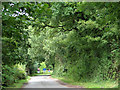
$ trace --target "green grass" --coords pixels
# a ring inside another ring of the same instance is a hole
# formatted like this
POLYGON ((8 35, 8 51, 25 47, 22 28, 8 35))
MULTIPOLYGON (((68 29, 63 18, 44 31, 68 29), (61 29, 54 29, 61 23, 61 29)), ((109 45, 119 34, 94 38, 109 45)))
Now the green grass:
POLYGON ((34 76, 45 75, 52 75, 50 74, 46 74, 36 73, 31 76, 34 76))
POLYGON ((12 86, 8 87, 5 88, 20 88, 24 85, 23 84, 28 82, 29 79, 30 81, 30 76, 29 76, 25 79, 19 80, 16 84, 15 82, 12 86))
POLYGON ((46 72, 36 73, 30 76, 34 76, 45 75, 52 75, 53 72, 52 71, 50 72, 46 72))
POLYGON ((115 81, 106 81, 96 82, 98 83, 94 82, 83 82, 81 81, 77 82, 71 79, 66 78, 62 77, 57 77, 52 75, 52 78, 56 78, 66 83, 73 85, 78 85, 85 88, 118 88, 118 83, 115 81))

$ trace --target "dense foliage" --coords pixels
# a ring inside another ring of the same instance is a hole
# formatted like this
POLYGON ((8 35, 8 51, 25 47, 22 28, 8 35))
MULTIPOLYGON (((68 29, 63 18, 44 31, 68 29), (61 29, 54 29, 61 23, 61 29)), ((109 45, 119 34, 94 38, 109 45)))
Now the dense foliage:
MULTIPOLYGON (((40 16, 42 17, 35 18, 34 25, 31 25, 33 26, 29 28, 29 30, 33 30, 31 34, 30 35, 31 39, 30 37, 31 48, 29 49, 31 53, 30 56, 38 58, 40 61, 40 58, 44 58, 46 62, 47 63, 55 65, 54 72, 55 75, 62 76, 66 76, 78 81, 81 80, 86 81, 90 80, 95 81, 112 79, 117 80, 118 78, 118 71, 120 48, 119 50, 120 45, 119 38, 120 40, 120 35, 119 30, 120 32, 119 22, 120 18, 118 12, 120 8, 118 7, 119 3, 91 3, 81 2, 79 3, 48 3, 50 4, 44 3, 37 3, 38 7, 35 8, 35 10, 39 8, 41 4, 47 10, 51 10, 46 14, 40 16), (48 13, 51 12, 53 13, 48 13)), ((38 12, 35 16, 40 15, 38 12)), ((41 11, 44 13, 46 12, 41 11)))
POLYGON ((27 53, 29 45, 28 40, 28 32, 24 30, 26 26, 26 24, 24 24, 23 19, 26 19, 23 17, 27 17, 25 14, 21 15, 20 11, 21 12, 23 12, 20 6, 21 5, 16 3, 16 4, 6 2, 2 3, 3 7, 2 12, 2 85, 3 87, 7 87, 12 85, 22 79, 25 79, 26 77, 26 70, 19 70, 18 66, 17 68, 16 65, 17 64, 22 64, 20 63, 27 64, 26 61, 28 62, 29 60, 29 55, 27 53))
POLYGON ((3 4, 5 9, 4 8, 3 15, 3 64, 11 65, 15 65, 17 63, 25 63, 27 67, 34 66, 35 62, 39 62, 40 63, 44 61, 46 62, 47 66, 53 65, 54 71, 54 75, 59 76, 63 76, 68 77, 76 81, 94 81, 96 82, 104 80, 118 80, 119 72, 118 67, 120 67, 119 62, 120 64, 120 17, 119 15, 120 7, 118 7, 120 3, 98 3, 76 2, 67 2, 41 3, 35 2, 37 3, 14 3, 13 7, 8 5, 8 3, 3 4), (12 15, 16 10, 20 12, 24 12, 26 15, 19 15, 15 17, 8 15, 10 14, 12 15))
POLYGON ((15 65, 14 67, 10 67, 7 65, 5 65, 1 68, 3 69, 2 76, 2 84, 4 87, 8 87, 12 85, 14 84, 12 83, 17 83, 18 81, 22 79, 26 79, 26 77, 27 75, 23 65, 15 65))

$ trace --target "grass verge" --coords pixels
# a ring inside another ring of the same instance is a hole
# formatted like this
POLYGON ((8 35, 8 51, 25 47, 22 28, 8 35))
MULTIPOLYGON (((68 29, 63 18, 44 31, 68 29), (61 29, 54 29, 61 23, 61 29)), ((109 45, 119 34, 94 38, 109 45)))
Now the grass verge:
POLYGON ((52 75, 53 72, 51 71, 52 72, 48 72, 36 73, 30 76, 34 76, 45 75, 52 75))
POLYGON ((37 73, 30 76, 34 76, 45 75, 52 75, 50 74, 41 74, 37 73))
POLYGON ((11 86, 9 87, 5 87, 8 88, 20 88, 24 85, 23 84, 28 82, 29 79, 30 81, 30 76, 26 76, 28 77, 25 79, 20 80, 16 83, 15 83, 11 86))
POLYGON ((86 88, 118 88, 118 82, 114 81, 106 81, 96 82, 98 83, 94 82, 83 82, 81 81, 77 82, 71 79, 62 77, 57 77, 53 75, 52 74, 52 78, 55 78, 60 80, 64 82, 65 83, 71 84, 72 85, 76 85, 86 88))

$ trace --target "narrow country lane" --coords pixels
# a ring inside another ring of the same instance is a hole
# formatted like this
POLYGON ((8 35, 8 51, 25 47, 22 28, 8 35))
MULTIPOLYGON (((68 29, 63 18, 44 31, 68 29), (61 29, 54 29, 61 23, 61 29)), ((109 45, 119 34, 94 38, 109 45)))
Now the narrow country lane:
POLYGON ((35 76, 31 77, 31 78, 28 83, 29 84, 24 85, 22 88, 69 88, 65 86, 64 86, 59 83, 58 83, 56 79, 51 79, 50 76, 35 76))

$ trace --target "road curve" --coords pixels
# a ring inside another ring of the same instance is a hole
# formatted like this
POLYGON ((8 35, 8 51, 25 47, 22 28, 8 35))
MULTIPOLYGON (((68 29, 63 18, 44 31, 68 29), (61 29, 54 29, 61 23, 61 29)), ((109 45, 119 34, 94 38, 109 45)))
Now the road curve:
POLYGON ((69 88, 65 86, 64 86, 57 82, 56 83, 57 79, 51 79, 50 76, 46 76, 42 75, 44 76, 35 76, 31 77, 31 79, 27 82, 29 83, 25 85, 21 88, 69 88))

